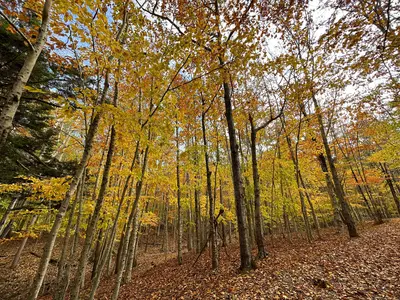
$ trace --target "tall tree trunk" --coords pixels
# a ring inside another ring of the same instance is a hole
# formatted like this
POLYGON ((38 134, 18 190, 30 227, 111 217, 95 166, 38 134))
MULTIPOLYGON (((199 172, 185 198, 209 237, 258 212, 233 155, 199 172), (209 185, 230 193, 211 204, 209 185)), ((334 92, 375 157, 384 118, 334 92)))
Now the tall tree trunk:
POLYGON ((267 252, 264 245, 263 230, 263 225, 261 212, 259 176, 257 160, 256 141, 256 136, 257 132, 254 125, 252 116, 249 117, 250 122, 251 134, 251 150, 252 166, 253 180, 254 190, 255 226, 255 238, 258 250, 258 258, 261 259, 265 258, 267 256, 267 252))
POLYGON ((203 110, 201 118, 202 128, 203 141, 205 162, 206 170, 207 190, 207 194, 209 201, 209 220, 210 224, 209 228, 209 238, 211 243, 212 265, 212 269, 218 269, 218 255, 216 242, 215 223, 215 218, 214 214, 215 210, 215 203, 213 198, 211 179, 211 173, 209 165, 208 147, 207 143, 205 121, 205 115, 206 115, 204 98, 202 98, 202 102, 203 110))
POLYGON ((201 226, 200 207, 200 199, 199 190, 197 185, 198 185, 197 181, 198 179, 196 177, 196 184, 194 193, 195 205, 195 221, 196 241, 196 252, 199 253, 200 253, 201 249, 201 226))
POLYGON ((97 236, 97 237, 94 250, 94 259, 92 268, 91 279, 92 280, 94 279, 98 269, 100 263, 102 248, 103 232, 103 228, 101 228, 97 236))
MULTIPOLYGON (((112 256, 113 247, 118 223, 118 217, 116 216, 114 220, 113 225, 108 237, 105 241, 104 248, 101 256, 99 265, 96 269, 96 274, 92 275, 93 279, 92 281, 89 299, 93 300, 101 279, 102 272, 104 268, 109 261, 112 256)), ((117 214, 118 216, 118 212, 121 210, 117 210, 117 214)))
POLYGON ((358 162, 350 142, 346 142, 347 137, 343 130, 343 133, 345 144, 349 150, 350 154, 346 153, 346 152, 340 144, 341 143, 337 143, 339 149, 342 153, 345 158, 349 163, 350 170, 354 179, 356 183, 356 188, 358 192, 361 196, 366 204, 370 217, 374 219, 377 224, 383 223, 382 215, 369 189, 368 184, 366 180, 364 169, 361 162, 358 162), (350 155, 352 155, 355 165, 357 171, 361 179, 362 184, 360 184, 358 177, 354 170, 351 162, 350 155), (370 202, 373 205, 371 210, 370 202), (367 195, 370 201, 369 202, 366 196, 367 195), (360 170, 359 163, 361 167, 360 170))
POLYGON ((344 192, 343 187, 340 181, 333 158, 324 126, 320 107, 314 94, 312 94, 312 98, 316 111, 320 131, 326 156, 331 173, 334 186, 335 193, 339 201, 341 208, 341 213, 343 221, 346 224, 348 231, 350 237, 358 237, 357 229, 353 218, 351 214, 350 204, 346 201, 344 192))
MULTIPOLYGON (((135 245, 137 237, 137 232, 138 228, 137 223, 139 219, 138 209, 139 201, 141 196, 143 185, 144 178, 146 173, 148 160, 149 150, 149 145, 147 145, 145 149, 140 177, 136 185, 135 198, 133 204, 131 213, 129 217, 128 223, 128 227, 126 235, 126 245, 127 249, 125 250, 123 255, 126 256, 124 269, 125 273, 123 280, 125 282, 130 282, 131 278, 132 270, 134 263, 135 245)), ((150 129, 149 131, 149 140, 150 138, 150 129)))
MULTIPOLYGON (((226 247, 227 243, 226 237, 225 222, 224 220, 223 222, 221 222, 222 241, 222 246, 225 247, 226 247)), ((220 201, 221 207, 224 207, 223 194, 223 189, 222 180, 220 177, 219 181, 220 189, 220 201)))
POLYGON ((252 269, 254 266, 252 259, 249 236, 246 217, 246 208, 244 198, 244 190, 243 186, 239 156, 239 151, 236 137, 232 106, 231 91, 230 89, 227 71, 224 66, 224 62, 222 58, 219 58, 220 64, 222 68, 223 84, 224 93, 225 113, 228 129, 229 140, 231 156, 231 160, 233 180, 237 219, 239 236, 240 252, 240 256, 241 260, 240 269, 244 271, 252 269))
MULTIPOLYGON (((249 179, 247 175, 242 175, 244 183, 243 188, 244 186, 244 200, 246 209, 246 213, 249 236, 250 244, 250 248, 252 248, 255 242, 254 225, 253 227, 254 221, 254 214, 252 210, 253 206, 252 203, 252 199, 253 195, 251 193, 250 183, 249 179)), ((242 170, 242 174, 246 173, 247 167, 247 157, 244 153, 243 148, 243 143, 240 132, 239 130, 238 135, 238 143, 240 158, 240 162, 242 170)))
POLYGON ((19 72, 17 78, 8 94, 7 94, 5 103, 0 114, 0 148, 3 146, 7 139, 7 137, 12 128, 12 123, 17 110, 20 104, 20 100, 25 86, 30 78, 32 71, 43 48, 46 42, 48 31, 48 27, 50 20, 50 16, 52 5, 52 0, 46 0, 43 7, 42 14, 42 20, 37 39, 35 45, 30 44, 31 47, 22 67, 19 72))
POLYGON ((396 205, 397 210, 400 216, 400 201, 395 189, 394 186, 391 175, 387 166, 385 163, 379 163, 380 166, 382 171, 384 174, 387 185, 388 185, 394 201, 396 205))
MULTIPOLYGON (((36 299, 38 295, 45 276, 54 246, 58 232, 61 226, 62 221, 68 208, 71 197, 73 196, 77 188, 78 183, 81 178, 90 156, 95 136, 102 116, 102 112, 94 112, 95 115, 89 128, 81 161, 76 170, 69 188, 62 202, 55 219, 48 239, 45 244, 39 267, 31 287, 28 299, 32 300, 36 299)), ((108 76, 109 72, 107 72, 100 104, 104 102, 109 87, 108 80, 108 76)))
POLYGON ((181 197, 180 176, 180 160, 179 139, 179 129, 177 125, 176 127, 176 173, 177 195, 177 228, 177 234, 178 236, 177 241, 178 253, 177 257, 178 263, 180 266, 182 263, 182 229, 183 231, 182 224, 182 212, 181 197))
POLYGON ((335 225, 337 229, 338 234, 341 230, 341 224, 340 212, 337 201, 336 197, 335 197, 333 184, 331 180, 326 162, 325 156, 321 152, 318 156, 318 158, 322 172, 324 173, 329 197, 331 201, 331 203, 333 210, 333 220, 335 225))
POLYGON ((68 287, 69 283, 69 274, 66 273, 70 270, 66 267, 71 263, 68 260, 69 253, 71 253, 70 248, 70 244, 72 225, 73 218, 76 206, 78 202, 81 203, 81 190, 83 187, 83 182, 84 178, 82 177, 78 186, 75 200, 71 208, 65 234, 64 237, 61 255, 58 263, 57 286, 54 297, 56 300, 58 299, 62 300, 65 296, 65 292, 68 287))
MULTIPOLYGON (((107 263, 109 268, 112 258, 112 253, 114 245, 115 234, 116 234, 118 222, 123 203, 130 183, 131 174, 126 178, 120 199, 117 212, 111 232, 109 240, 105 247, 105 253, 101 259, 96 273, 92 282, 91 290, 89 299, 93 300, 100 281, 103 269, 107 263)), ((121 253, 121 262, 117 258, 116 264, 120 264, 121 267, 118 269, 116 286, 115 286, 113 295, 118 296, 120 286, 122 279, 122 275, 126 269, 125 265, 127 255, 126 255, 128 244, 129 246, 130 233, 134 219, 134 215, 137 208, 139 198, 141 191, 141 185, 142 179, 140 179, 136 186, 136 194, 135 199, 132 205, 132 209, 127 222, 125 233, 121 239, 120 243, 121 253)), ((139 151, 139 141, 137 141, 133 159, 131 165, 130 170, 132 171, 138 159, 139 151)), ((148 145, 145 151, 142 172, 142 176, 143 178, 143 173, 146 167, 148 152, 148 145)), ((129 190, 129 197, 131 194, 132 189, 129 190)))
POLYGON ((192 251, 193 246, 193 242, 192 217, 192 202, 190 198, 190 190, 188 193, 189 204, 188 209, 188 217, 187 236, 187 245, 188 251, 192 251))
POLYGON ((106 194, 113 155, 115 146, 116 132, 114 125, 113 124, 111 132, 110 142, 105 165, 103 173, 102 181, 98 197, 94 211, 88 225, 86 232, 86 237, 84 245, 82 250, 74 280, 71 291, 71 299, 77 300, 79 297, 79 292, 84 275, 84 271, 89 257, 89 253, 93 238, 100 215, 100 213, 104 200, 106 194))
POLYGON ((78 212, 77 218, 75 226, 74 238, 73 241, 72 247, 74 250, 79 242, 80 234, 80 228, 82 216, 83 204, 84 199, 85 183, 85 179, 86 169, 85 169, 82 176, 81 183, 79 199, 79 203, 78 212))
POLYGON ((298 190, 303 218, 305 226, 306 234, 308 242, 312 242, 312 234, 306 206, 304 198, 304 195, 302 191, 301 178, 301 173, 299 167, 298 156, 298 152, 297 150, 301 127, 301 118, 300 120, 297 135, 297 139, 295 147, 295 150, 293 150, 291 137, 287 133, 284 118, 282 117, 281 119, 284 132, 285 132, 286 139, 289 150, 290 156, 293 162, 295 175, 296 183, 298 190))
POLYGON ((307 201, 310 207, 311 213, 316 231, 319 239, 322 239, 320 232, 320 227, 319 223, 318 218, 315 211, 314 206, 311 200, 310 195, 306 189, 308 189, 307 188, 304 182, 303 176, 299 172, 299 176, 301 184, 304 190, 304 193, 307 199, 307 201))

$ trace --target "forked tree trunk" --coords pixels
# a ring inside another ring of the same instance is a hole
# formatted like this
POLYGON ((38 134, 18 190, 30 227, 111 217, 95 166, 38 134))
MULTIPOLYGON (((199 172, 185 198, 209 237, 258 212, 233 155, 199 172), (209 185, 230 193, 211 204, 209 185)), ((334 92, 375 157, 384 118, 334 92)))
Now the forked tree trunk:
MULTIPOLYGON (((128 220, 127 228, 123 246, 122 251, 122 263, 121 261, 122 268, 119 272, 117 278, 117 282, 114 291, 114 293, 117 297, 119 292, 119 287, 123 280, 125 282, 129 282, 131 279, 131 275, 134 262, 135 248, 138 227, 136 225, 139 219, 138 210, 138 206, 142 191, 143 183, 146 174, 149 151, 149 145, 147 145, 145 151, 144 155, 142 168, 141 172, 141 176, 136 185, 135 195, 135 199, 132 206, 132 210, 128 220)), ((150 138, 150 129, 149 131, 149 140, 150 138)))
POLYGON ((104 245, 104 249, 102 255, 100 259, 100 263, 96 269, 96 273, 91 277, 93 277, 89 298, 89 300, 93 300, 101 279, 102 272, 105 266, 109 260, 111 256, 112 258, 112 251, 114 243, 115 236, 118 222, 118 218, 115 218, 113 224, 112 228, 109 235, 108 240, 107 238, 104 245))

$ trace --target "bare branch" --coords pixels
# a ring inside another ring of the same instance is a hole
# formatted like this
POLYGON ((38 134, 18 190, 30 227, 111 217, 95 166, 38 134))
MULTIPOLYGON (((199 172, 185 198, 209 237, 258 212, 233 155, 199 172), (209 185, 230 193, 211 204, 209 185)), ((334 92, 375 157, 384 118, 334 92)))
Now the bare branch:
POLYGON ((188 61, 191 55, 191 53, 189 53, 182 65, 179 67, 171 81, 169 83, 166 90, 165 90, 158 103, 149 115, 147 119, 141 126, 142 129, 147 123, 148 123, 151 118, 156 112, 159 108, 168 92, 172 91, 171 88, 171 86, 181 71, 188 61))
POLYGON ((280 118, 284 111, 284 109, 286 105, 287 100, 285 97, 285 99, 280 110, 278 114, 274 116, 272 116, 262 124, 259 126, 255 128, 255 130, 256 132, 266 127, 271 123, 277 119, 280 118))
POLYGON ((222 68, 226 65, 230 63, 232 63, 232 61, 230 61, 228 62, 223 64, 209 71, 195 77, 194 77, 191 79, 175 86, 171 88, 170 87, 170 91, 172 91, 190 83, 191 83, 208 75, 222 68))
MULTIPOLYGON (((154 8, 150 11, 150 10, 145 8, 144 5, 147 1, 146 1, 142 4, 140 4, 138 0, 135 0, 139 7, 139 8, 153 16, 168 22, 169 23, 176 29, 181 36, 185 36, 185 32, 179 27, 179 25, 174 22, 171 18, 155 12, 155 10, 158 4, 158 1, 156 4, 154 8)), ((196 40, 192 38, 191 41, 195 44, 201 47, 207 51, 209 52, 213 51, 208 47, 204 45, 202 45, 196 40)))

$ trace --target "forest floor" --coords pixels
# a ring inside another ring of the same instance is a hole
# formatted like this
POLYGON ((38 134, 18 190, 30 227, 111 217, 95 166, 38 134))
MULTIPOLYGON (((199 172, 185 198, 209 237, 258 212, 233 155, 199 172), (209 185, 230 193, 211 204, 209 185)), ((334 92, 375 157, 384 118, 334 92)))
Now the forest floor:
MULTIPOLYGON (((243 274, 238 273, 239 261, 239 250, 237 246, 229 246, 226 252, 222 249, 218 272, 211 272, 209 253, 204 253, 195 266, 192 265, 198 254, 188 252, 183 258, 183 264, 179 266, 176 259, 170 259, 159 264, 155 261, 149 264, 149 268, 134 273, 132 283, 122 286, 119 299, 400 299, 400 220, 396 219, 381 225, 365 224, 359 227, 360 238, 350 240, 344 231, 339 235, 330 230, 322 231, 323 238, 310 244, 301 238, 293 238, 292 242, 279 238, 267 241, 269 257, 257 262, 258 268, 254 271, 243 274)), ((104 281, 98 294, 100 299, 109 299, 113 286, 113 280, 104 281)))
MULTIPOLYGON (((266 239, 269 253, 268 258, 257 262, 257 270, 242 274, 238 272, 239 263, 239 250, 237 245, 233 244, 221 249, 219 270, 215 272, 211 271, 209 252, 205 252, 193 267, 197 254, 192 252, 184 254, 182 266, 178 265, 174 253, 161 254, 152 249, 146 254, 140 254, 139 265, 133 273, 132 282, 121 287, 119 299, 400 299, 400 219, 396 219, 381 225, 364 224, 359 226, 360 238, 350 240, 344 231, 340 234, 336 234, 330 229, 322 231, 323 238, 310 244, 300 237, 292 237, 291 241, 278 237, 266 239)), ((0 299, 24 299, 24 294, 32 279, 39 259, 31 253, 41 253, 42 243, 32 241, 28 243, 22 256, 20 266, 15 270, 10 270, 9 266, 19 243, 12 241, 0 243, 0 299)), ((103 281, 99 289, 97 299, 110 299, 114 283, 114 277, 103 281)), ((46 281, 49 284, 56 273, 56 267, 51 265, 46 281)), ((52 299, 48 296, 41 299, 52 299)))

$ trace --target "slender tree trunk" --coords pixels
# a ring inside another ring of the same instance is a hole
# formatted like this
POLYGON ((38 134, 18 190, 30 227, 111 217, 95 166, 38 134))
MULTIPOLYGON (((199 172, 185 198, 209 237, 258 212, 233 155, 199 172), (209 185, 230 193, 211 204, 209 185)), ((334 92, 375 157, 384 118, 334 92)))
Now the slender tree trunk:
POLYGON ((211 173, 209 165, 208 147, 207 143, 205 121, 205 116, 206 112, 204 107, 205 105, 204 99, 202 99, 202 103, 203 109, 201 123, 202 121, 202 129, 204 152, 206 170, 207 190, 207 194, 209 201, 209 221, 210 223, 209 236, 211 244, 212 268, 213 269, 218 269, 218 254, 216 242, 215 223, 215 218, 214 214, 215 210, 215 203, 213 197, 211 179, 211 173))
POLYGON ((307 190, 305 189, 307 188, 304 182, 303 176, 299 172, 299 176, 301 184, 305 192, 304 192, 307 199, 308 204, 309 204, 313 220, 317 235, 319 239, 322 239, 320 232, 320 227, 319 223, 318 218, 315 212, 314 207, 309 194, 307 190))
POLYGON ((176 173, 177 195, 177 208, 178 210, 177 215, 178 213, 177 220, 177 233, 178 237, 177 241, 178 253, 177 257, 178 263, 180 266, 182 263, 182 222, 182 214, 181 197, 180 176, 180 160, 179 139, 179 129, 177 125, 176 127, 176 173))
POLYGON ((99 233, 98 233, 96 242, 95 247, 94 254, 94 258, 91 276, 91 280, 93 280, 94 279, 97 272, 98 267, 99 267, 101 256, 103 233, 103 229, 100 229, 99 233))
MULTIPOLYGON (((126 178, 122 192, 117 212, 111 232, 109 240, 105 247, 105 252, 99 264, 97 272, 95 275, 93 280, 89 299, 93 300, 97 289, 100 282, 101 276, 103 269, 107 263, 109 268, 112 258, 112 253, 114 245, 114 240, 117 229, 118 222, 123 203, 130 183, 131 175, 126 178)), ((119 287, 121 283, 122 275, 125 270, 126 252, 126 248, 129 244, 130 231, 132 226, 132 222, 134 222, 134 214, 136 210, 141 189, 141 180, 139 180, 136 187, 136 196, 132 206, 132 210, 128 220, 127 226, 125 232, 124 238, 121 239, 120 243, 122 254, 121 252, 122 262, 117 259, 116 263, 119 263, 121 267, 119 268, 117 277, 117 281, 116 285, 114 289, 114 293, 118 296, 119 291, 119 287)), ((134 157, 132 161, 130 170, 132 171, 138 158, 139 150, 139 140, 136 144, 136 147, 134 157)), ((148 146, 145 151, 144 160, 144 170, 146 167, 148 150, 148 146)), ((128 194, 131 195, 131 189, 128 194)), ((142 170, 142 176, 143 174, 143 168, 142 170)))
POLYGON ((192 220, 192 202, 190 198, 190 192, 188 192, 189 205, 188 208, 188 217, 187 236, 187 245, 188 251, 192 251, 193 245, 192 220))
POLYGON ((333 210, 333 217, 334 223, 337 229, 338 234, 341 230, 342 225, 340 216, 340 212, 336 197, 335 197, 333 184, 331 180, 326 162, 325 156, 321 152, 318 156, 318 157, 320 164, 321 169, 325 176, 325 179, 329 196, 333 210))
POLYGON ((111 256, 112 258, 112 253, 117 226, 118 222, 118 218, 114 218, 113 226, 110 232, 109 237, 105 242, 104 247, 104 248, 98 267, 96 268, 96 272, 93 277, 90 294, 89 299, 93 300, 101 279, 102 272, 105 266, 109 260, 111 256))
MULTIPOLYGON (((136 184, 135 197, 133 204, 132 211, 128 221, 128 228, 126 236, 127 242, 127 249, 125 255, 127 255, 127 259, 125 261, 125 275, 123 279, 124 282, 130 282, 131 280, 132 269, 134 264, 135 246, 136 241, 138 232, 138 226, 137 226, 139 218, 138 209, 139 201, 141 196, 143 185, 144 178, 146 173, 148 160, 149 150, 148 144, 145 149, 142 168, 140 178, 136 184)), ((150 129, 149 131, 149 140, 150 138, 150 129)))
MULTIPOLYGON (((63 200, 57 214, 48 239, 45 244, 39 267, 31 287, 28 299, 32 300, 36 299, 38 295, 45 276, 54 246, 58 232, 61 226, 62 221, 68 208, 70 200, 77 188, 79 182, 90 156, 94 140, 100 121, 102 114, 101 112, 95 112, 95 115, 91 124, 87 135, 83 154, 79 165, 76 170, 69 188, 64 199, 63 200)), ((101 103, 104 102, 108 87, 108 76, 107 74, 104 86, 103 95, 101 103)))
POLYGON ((383 223, 382 215, 378 208, 374 199, 372 195, 369 191, 368 186, 365 175, 364 168, 362 167, 362 163, 360 163, 361 167, 361 171, 357 162, 357 158, 350 143, 351 142, 346 142, 347 137, 343 132, 345 144, 349 150, 350 154, 346 153, 342 146, 338 142, 338 147, 346 159, 349 163, 349 166, 353 177, 356 183, 356 188, 358 192, 361 196, 366 204, 370 217, 374 219, 377 224, 383 223), (352 166, 351 162, 350 155, 353 157, 357 171, 361 179, 362 185, 360 183, 358 177, 355 172, 352 166), (373 205, 371 210, 370 202, 373 205), (367 200, 366 193, 367 195, 370 201, 367 200))
POLYGON ((222 58, 219 58, 220 64, 223 70, 222 73, 224 81, 223 84, 224 94, 225 112, 228 128, 229 142, 230 146, 233 180, 237 219, 239 236, 240 252, 241 262, 240 269, 243 271, 253 269, 254 265, 252 259, 249 236, 246 217, 246 208, 244 198, 244 191, 240 166, 239 154, 237 141, 235 132, 235 128, 233 116, 231 92, 228 77, 227 70, 224 69, 224 62, 222 58))
POLYGON ((85 183, 85 179, 86 169, 85 169, 82 176, 81 183, 79 199, 79 205, 77 218, 75 226, 74 238, 72 248, 75 249, 76 249, 77 244, 79 243, 80 233, 80 228, 82 216, 83 204, 84 199, 85 183))
MULTIPOLYGON (((15 255, 11 265, 11 269, 15 269, 16 268, 18 264, 23 250, 25 246, 28 239, 28 236, 25 236, 20 245, 15 255)), ((37 215, 33 215, 35 216, 32 216, 31 220, 26 230, 28 231, 30 227, 32 227, 36 221, 37 219, 37 215)))
POLYGON ((124 242, 123 242, 125 239, 125 233, 127 229, 126 226, 127 225, 125 222, 124 227, 121 233, 120 242, 118 246, 117 254, 115 264, 115 268, 114 273, 117 274, 118 274, 121 268, 122 255, 124 242))
POLYGON ((129 234, 133 225, 133 221, 128 222, 125 235, 126 237, 125 239, 121 239, 121 249, 120 260, 121 260, 120 264, 120 268, 118 268, 117 278, 112 297, 112 300, 116 300, 118 298, 120 286, 122 282, 124 272, 126 269, 127 253, 130 239, 130 235, 129 234))
POLYGON ((201 249, 201 228, 200 205, 199 192, 197 184, 197 179, 196 181, 196 185, 194 193, 195 205, 195 220, 196 240, 196 252, 199 253, 200 253, 201 249))
POLYGON ((0 148, 5 144, 8 135, 12 128, 12 122, 19 106, 22 93, 31 75, 33 69, 36 64, 38 57, 39 57, 46 42, 48 31, 48 27, 50 20, 50 16, 52 5, 52 0, 46 0, 43 7, 42 14, 42 20, 37 39, 35 45, 31 47, 22 67, 19 72, 11 90, 7 94, 5 103, 0 114, 0 148))
POLYGON ((303 218, 304 221, 306 234, 308 242, 312 242, 312 234, 306 206, 303 193, 301 189, 302 188, 301 183, 301 176, 298 159, 297 152, 299 138, 301 126, 301 119, 299 124, 297 136, 297 141, 295 146, 295 150, 293 150, 291 138, 287 134, 285 125, 285 121, 281 117, 283 129, 285 131, 286 139, 289 150, 290 156, 292 160, 294 167, 296 183, 298 190, 303 218))
POLYGON ((384 174, 387 185, 388 185, 394 201, 396 205, 397 210, 400 216, 400 201, 395 189, 394 186, 391 175, 386 164, 385 163, 381 163, 379 164, 381 168, 381 169, 384 174))
POLYGON ((105 165, 103 174, 102 181, 99 193, 95 208, 87 228, 86 233, 86 237, 79 261, 78 268, 75 275, 74 282, 72 286, 71 293, 71 299, 78 300, 79 298, 79 292, 82 282, 84 275, 85 266, 86 266, 93 237, 95 233, 97 224, 100 216, 100 212, 102 207, 108 185, 109 175, 115 146, 116 132, 113 124, 111 132, 110 142, 105 165))
POLYGON ((249 121, 250 119, 251 137, 251 147, 252 169, 253 177, 255 208, 255 238, 258 250, 258 258, 261 259, 265 258, 268 254, 265 248, 264 243, 263 225, 261 211, 260 189, 259 180, 259 176, 257 160, 256 141, 256 136, 257 132, 254 126, 252 117, 250 116, 249 121))
MULTIPOLYGON (((280 192, 282 199, 288 198, 284 191, 284 185, 283 170, 281 162, 280 164, 281 156, 280 137, 280 133, 279 133, 277 141, 277 157, 279 160, 279 174, 280 192)), ((282 207, 283 211, 282 211, 284 222, 284 226, 288 236, 289 242, 291 242, 291 229, 288 211, 287 210, 287 204, 285 199, 282 207)))
POLYGON ((69 282, 69 274, 65 274, 70 271, 66 266, 71 263, 68 260, 68 255, 69 255, 72 224, 74 213, 77 203, 81 201, 80 195, 81 197, 82 182, 83 178, 81 178, 80 182, 77 189, 76 196, 75 200, 71 208, 65 234, 64 236, 62 252, 58 263, 57 286, 54 297, 56 299, 64 299, 66 289, 68 288, 69 282))
POLYGON ((339 201, 341 208, 341 212, 343 220, 347 227, 348 231, 350 237, 358 237, 357 229, 353 218, 351 214, 351 209, 349 203, 346 201, 344 191, 339 178, 333 158, 324 126, 320 108, 316 98, 313 93, 312 98, 316 111, 320 131, 326 156, 331 173, 334 186, 335 193, 339 201))
POLYGON ((4 214, 3 215, 1 220, 0 221, 0 233, 2 230, 3 225, 7 222, 8 217, 15 206, 19 199, 20 198, 16 197, 14 198, 13 198, 4 214))
MULTIPOLYGON (((227 243, 226 237, 225 222, 224 220, 223 222, 221 222, 222 241, 222 246, 225 247, 226 247, 227 243)), ((220 201, 221 207, 224 207, 223 194, 223 189, 222 180, 220 177, 219 181, 220 189, 220 201)))

